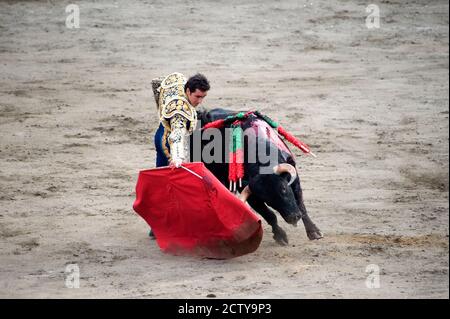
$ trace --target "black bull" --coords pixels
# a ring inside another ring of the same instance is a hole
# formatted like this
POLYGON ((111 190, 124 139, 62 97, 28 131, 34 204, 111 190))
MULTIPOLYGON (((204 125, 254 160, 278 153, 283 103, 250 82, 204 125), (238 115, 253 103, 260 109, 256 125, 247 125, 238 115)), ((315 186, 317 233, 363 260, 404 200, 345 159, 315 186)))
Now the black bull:
MULTIPOLYGON (((244 138, 244 175, 242 186, 237 185, 237 189, 241 194, 242 198, 271 225, 275 241, 283 246, 289 243, 286 233, 278 224, 277 217, 271 208, 279 212, 286 222, 295 226, 300 219, 303 221, 307 235, 310 240, 319 239, 323 237, 322 233, 309 217, 303 201, 303 196, 299 178, 295 166, 295 161, 289 150, 283 142, 275 144, 273 139, 268 139, 266 135, 262 134, 254 137, 254 139, 244 138), (257 150, 262 144, 266 154, 273 150, 276 163, 262 163, 258 158, 249 161, 250 154, 247 150, 257 150), (275 168, 272 173, 267 173, 268 164, 275 168), (248 143, 255 143, 260 146, 251 145, 248 143), (260 172, 265 167, 266 171, 260 172)), ((203 161, 205 165, 224 185, 228 187, 228 161, 225 160, 228 155, 228 140, 225 133, 225 128, 221 128, 220 140, 203 140, 196 131, 190 138, 190 161, 203 161), (220 159, 214 156, 214 160, 205 160, 199 156, 208 144, 208 150, 221 148, 220 159)), ((222 109, 198 110, 198 117, 201 122, 201 126, 216 120, 225 118, 230 115, 234 115, 238 112, 222 109)), ((256 117, 251 117, 241 122, 243 130, 260 125, 265 125, 264 130, 271 131, 266 133, 276 135, 277 133, 256 117)))

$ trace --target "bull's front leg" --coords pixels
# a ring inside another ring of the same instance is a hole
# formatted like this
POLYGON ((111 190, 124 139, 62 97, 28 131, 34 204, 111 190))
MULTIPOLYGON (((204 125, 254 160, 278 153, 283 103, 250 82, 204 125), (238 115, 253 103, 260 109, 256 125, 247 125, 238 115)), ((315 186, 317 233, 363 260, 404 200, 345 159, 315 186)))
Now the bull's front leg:
POLYGON ((301 189, 299 184, 295 186, 294 190, 294 194, 298 195, 296 197, 297 203, 302 214, 302 219, 307 235, 310 240, 317 240, 323 238, 323 234, 320 230, 310 218, 307 211, 303 201, 303 193, 301 189))
POLYGON ((308 214, 306 213, 302 215, 302 220, 304 224, 307 235, 310 240, 317 240, 323 238, 323 235, 321 231, 320 230, 310 218, 308 214))
POLYGON ((265 219, 272 228, 272 231, 274 235, 273 237, 278 244, 284 246, 288 244, 288 238, 285 232, 278 224, 277 218, 274 212, 263 202, 257 199, 252 194, 247 201, 251 207, 265 219))

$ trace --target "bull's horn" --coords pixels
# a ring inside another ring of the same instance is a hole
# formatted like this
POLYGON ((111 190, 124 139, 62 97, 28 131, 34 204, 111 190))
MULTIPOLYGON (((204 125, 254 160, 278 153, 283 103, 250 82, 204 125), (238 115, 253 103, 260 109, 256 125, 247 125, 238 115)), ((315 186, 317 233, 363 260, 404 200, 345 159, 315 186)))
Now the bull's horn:
POLYGON ((242 192, 240 194, 239 198, 244 202, 246 202, 248 198, 251 194, 251 191, 248 185, 242 190, 242 192))
POLYGON ((290 186, 295 180, 297 176, 297 172, 295 168, 295 167, 290 164, 286 163, 282 163, 277 165, 273 168, 274 173, 278 175, 279 175, 286 172, 290 174, 290 180, 288 184, 290 186))

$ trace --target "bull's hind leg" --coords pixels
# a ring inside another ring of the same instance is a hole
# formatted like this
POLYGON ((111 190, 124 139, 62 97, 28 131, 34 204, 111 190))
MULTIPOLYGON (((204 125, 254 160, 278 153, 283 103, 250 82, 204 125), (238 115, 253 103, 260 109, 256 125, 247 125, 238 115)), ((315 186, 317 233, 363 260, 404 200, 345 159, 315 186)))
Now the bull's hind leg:
POLYGON ((273 237, 278 244, 284 246, 288 244, 288 238, 285 232, 278 224, 277 218, 274 212, 264 203, 257 200, 254 196, 250 196, 247 201, 251 207, 265 219, 272 228, 272 231, 274 235, 273 237))
POLYGON ((302 220, 304 224, 307 235, 310 240, 317 240, 323 238, 323 235, 319 228, 318 228, 310 218, 308 214, 304 214, 302 218, 302 220))

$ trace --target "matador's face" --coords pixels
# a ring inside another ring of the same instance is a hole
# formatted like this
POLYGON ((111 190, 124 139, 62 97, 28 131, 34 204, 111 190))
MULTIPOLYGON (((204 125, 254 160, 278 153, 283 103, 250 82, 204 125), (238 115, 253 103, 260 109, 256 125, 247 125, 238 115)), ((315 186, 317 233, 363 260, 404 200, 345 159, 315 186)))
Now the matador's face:
POLYGON ((188 89, 187 87, 186 94, 191 105, 195 107, 199 105, 207 95, 207 91, 202 91, 198 89, 197 89, 193 92, 191 92, 189 88, 188 89))

